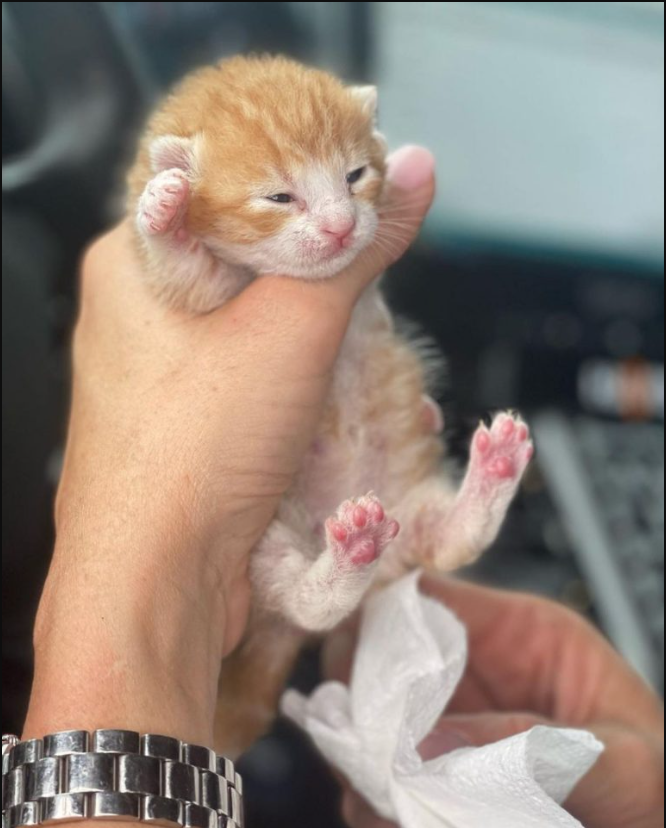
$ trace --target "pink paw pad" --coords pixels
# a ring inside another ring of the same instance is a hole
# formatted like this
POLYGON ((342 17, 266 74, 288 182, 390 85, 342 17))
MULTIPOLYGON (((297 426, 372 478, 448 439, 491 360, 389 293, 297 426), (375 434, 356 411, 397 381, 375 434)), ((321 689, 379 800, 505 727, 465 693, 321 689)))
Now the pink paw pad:
POLYGON ((472 452, 474 462, 479 464, 484 475, 498 480, 513 480, 521 476, 533 455, 534 449, 527 425, 518 417, 508 413, 501 413, 495 417, 490 427, 480 426, 474 436, 472 452))
POLYGON ((387 545, 399 533, 399 525, 396 521, 387 517, 379 500, 371 494, 355 501, 347 501, 341 505, 335 517, 329 518, 326 525, 329 542, 333 547, 339 559, 357 566, 368 565, 376 561, 387 545))
POLYGON ((178 169, 164 170, 149 182, 139 200, 138 213, 137 219, 141 230, 149 235, 156 235, 175 230, 180 241, 188 235, 180 225, 184 216, 189 194, 189 182, 184 172, 178 169))

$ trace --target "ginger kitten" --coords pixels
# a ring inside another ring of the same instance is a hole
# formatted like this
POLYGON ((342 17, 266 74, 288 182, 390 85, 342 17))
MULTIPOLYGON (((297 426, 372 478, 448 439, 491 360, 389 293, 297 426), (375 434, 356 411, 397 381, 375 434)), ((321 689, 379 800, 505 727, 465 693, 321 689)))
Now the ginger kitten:
MULTIPOLYGON (((467 474, 458 490, 442 473, 441 413, 426 395, 426 370, 417 350, 396 333, 376 284, 369 287, 357 305, 338 362, 326 410, 317 437, 292 488, 252 556, 253 612, 243 644, 223 666, 217 731, 218 749, 232 756, 242 751, 271 724, 285 680, 306 636, 333 628, 357 607, 373 583, 389 580, 418 565, 448 571, 474 560, 494 540, 533 451, 526 424, 511 414, 498 414, 490 428, 481 425, 473 438, 467 474)), ((385 172, 385 143, 374 127, 377 97, 374 87, 347 87, 330 75, 283 58, 235 58, 193 73, 178 86, 151 118, 129 179, 131 211, 147 278, 161 300, 197 313, 210 311, 239 293, 257 274, 278 273, 308 280, 334 277, 372 241, 381 221, 381 201, 385 172)))

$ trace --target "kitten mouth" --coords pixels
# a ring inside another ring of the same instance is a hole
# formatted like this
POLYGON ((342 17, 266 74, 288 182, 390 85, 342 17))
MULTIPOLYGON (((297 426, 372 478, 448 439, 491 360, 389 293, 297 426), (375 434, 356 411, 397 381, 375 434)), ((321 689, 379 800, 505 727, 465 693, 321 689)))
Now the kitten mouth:
POLYGON ((352 252, 351 248, 341 248, 331 251, 321 257, 319 262, 322 267, 331 266, 338 268, 342 268, 352 256, 349 256, 352 252))
POLYGON ((356 240, 354 239, 347 242, 347 240, 334 248, 330 249, 323 254, 322 259, 325 261, 341 257, 352 252, 356 246, 356 240))

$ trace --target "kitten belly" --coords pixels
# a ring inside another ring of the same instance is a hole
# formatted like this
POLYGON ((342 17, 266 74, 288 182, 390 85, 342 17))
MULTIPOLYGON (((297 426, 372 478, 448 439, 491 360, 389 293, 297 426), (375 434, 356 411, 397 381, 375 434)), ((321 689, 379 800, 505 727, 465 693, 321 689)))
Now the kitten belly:
POLYGON ((395 334, 381 299, 375 292, 363 299, 354 317, 338 363, 330 397, 318 434, 308 455, 294 492, 317 534, 321 534, 324 522, 345 499, 358 497, 373 491, 390 512, 413 486, 430 475, 440 466, 443 446, 424 408, 425 368, 417 351, 407 342, 395 334))

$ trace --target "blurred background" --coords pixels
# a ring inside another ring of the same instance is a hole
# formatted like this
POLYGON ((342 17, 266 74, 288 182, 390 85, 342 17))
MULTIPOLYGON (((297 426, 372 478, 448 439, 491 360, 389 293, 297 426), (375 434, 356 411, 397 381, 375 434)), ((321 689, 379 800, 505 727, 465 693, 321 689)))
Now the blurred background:
MULTIPOLYGON (((279 51, 380 88, 380 125, 393 147, 405 142, 425 144, 437 155, 440 193, 421 239, 385 280, 391 305, 434 338, 448 358, 449 374, 441 392, 453 452, 463 461, 471 432, 478 418, 499 407, 519 407, 536 431, 538 458, 499 541, 468 577, 550 595, 588 615, 645 677, 663 691, 664 599, 664 215, 664 5, 649 2, 391 3, 250 2, 78 3, 3 2, 2 156, 3 160, 3 559, 2 604, 3 731, 20 731, 31 677, 31 624, 52 546, 51 502, 59 471, 68 393, 68 342, 75 310, 77 261, 84 245, 122 211, 123 174, 143 119, 163 90, 191 67, 242 51, 279 51)), ((250 828, 339 828, 336 786, 306 742, 283 722, 245 760, 250 828)), ((305 653, 293 684, 306 690, 318 683, 317 652, 305 653)))

